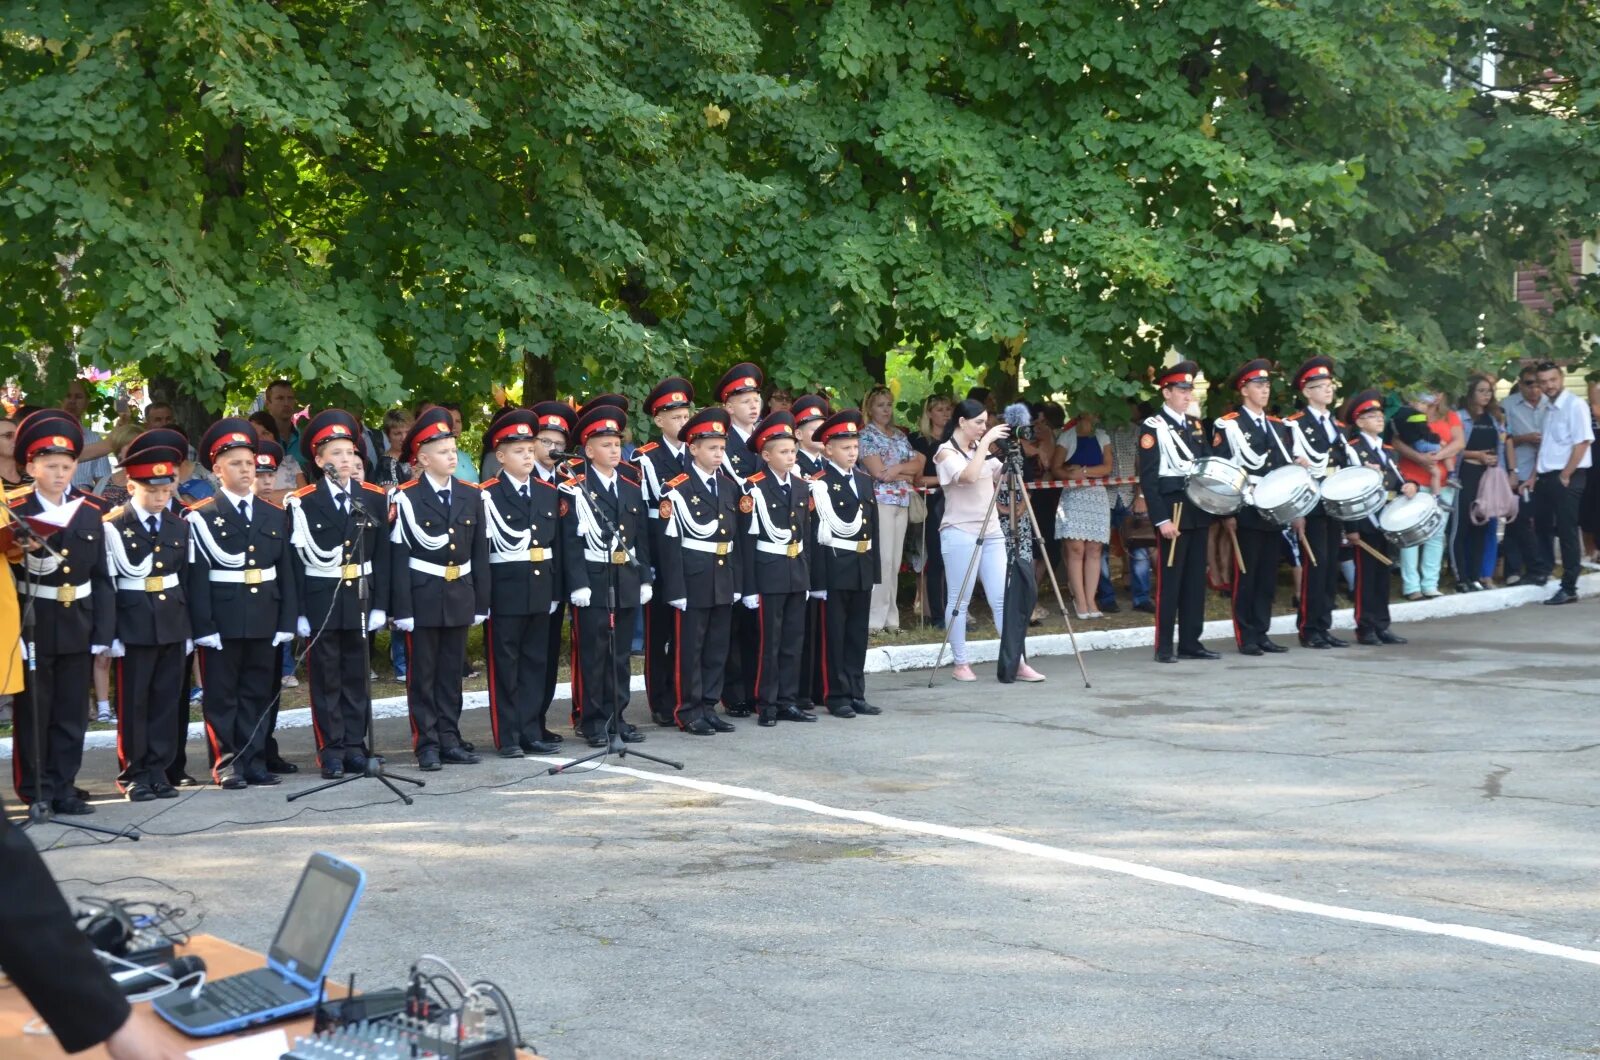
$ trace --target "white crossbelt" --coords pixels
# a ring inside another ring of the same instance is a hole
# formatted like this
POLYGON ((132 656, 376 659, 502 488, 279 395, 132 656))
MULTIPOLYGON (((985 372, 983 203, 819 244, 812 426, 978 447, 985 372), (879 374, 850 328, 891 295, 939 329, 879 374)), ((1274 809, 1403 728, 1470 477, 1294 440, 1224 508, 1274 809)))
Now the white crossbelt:
POLYGON ((307 563, 305 569, 307 575, 313 577, 343 579, 353 579, 357 577, 370 575, 372 571, 372 565, 370 561, 365 561, 358 567, 354 564, 343 564, 315 565, 307 563))
POLYGON ((819 532, 817 539, 819 544, 844 552, 863 554, 870 550, 871 538, 863 539, 840 538, 819 532))
POLYGON ((549 561, 553 559, 553 549, 537 547, 526 549, 490 553, 490 564, 498 564, 532 562, 536 563, 549 561))
POLYGON ((277 572, 275 568, 249 568, 240 570, 229 570, 211 569, 208 574, 209 581, 214 583, 255 585, 276 580, 277 572))
POLYGON ((164 575, 139 578, 135 577, 120 577, 115 580, 117 588, 124 590, 151 592, 159 592, 176 586, 179 582, 179 577, 175 574, 164 575))
POLYGON ((471 560, 458 564, 441 565, 414 558, 407 560, 410 569, 429 575, 443 578, 450 582, 471 573, 472 567, 471 560))
POLYGON ((755 543, 756 550, 763 553, 795 557, 803 553, 804 547, 802 542, 781 543, 759 539, 755 543))
POLYGON ((727 556, 732 550, 733 542, 720 542, 706 541, 685 537, 680 542, 682 547, 686 549, 721 556, 727 556))
MULTIPOLYGON (((40 599, 69 603, 90 596, 91 583, 87 582, 76 585, 54 586, 35 585, 24 581, 18 584, 24 594, 40 599)), ((142 587, 142 579, 131 579, 139 583, 137 587, 142 587)))
POLYGON ((586 561, 605 564, 614 563, 625 563, 637 559, 634 549, 630 548, 625 551, 625 559, 620 561, 614 559, 611 552, 603 550, 584 548, 584 556, 586 561))

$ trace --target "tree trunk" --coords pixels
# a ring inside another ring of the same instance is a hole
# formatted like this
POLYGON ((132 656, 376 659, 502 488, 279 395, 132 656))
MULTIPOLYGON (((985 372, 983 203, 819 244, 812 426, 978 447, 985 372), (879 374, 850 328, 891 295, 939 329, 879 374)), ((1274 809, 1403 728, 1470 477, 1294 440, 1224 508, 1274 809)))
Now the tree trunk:
POLYGON ((558 399, 555 380, 554 364, 551 359, 523 352, 523 406, 530 406, 538 401, 558 399))
POLYGON ((209 409, 180 386, 178 381, 168 376, 153 376, 148 381, 148 393, 152 401, 164 401, 172 406, 178 427, 186 434, 192 444, 197 444, 206 429, 221 416, 220 410, 209 409))

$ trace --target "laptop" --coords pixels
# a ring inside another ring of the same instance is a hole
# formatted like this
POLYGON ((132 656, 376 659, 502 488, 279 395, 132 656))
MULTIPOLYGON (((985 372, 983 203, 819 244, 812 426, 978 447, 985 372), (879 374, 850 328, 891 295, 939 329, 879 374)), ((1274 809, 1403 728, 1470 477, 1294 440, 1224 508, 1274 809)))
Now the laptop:
POLYGON ((349 924, 366 881, 363 870, 322 852, 310 857, 269 950, 267 967, 207 982, 196 996, 182 989, 155 999, 152 1005, 161 1016, 183 1033, 197 1038, 225 1034, 314 1010, 320 996, 322 980, 349 924))

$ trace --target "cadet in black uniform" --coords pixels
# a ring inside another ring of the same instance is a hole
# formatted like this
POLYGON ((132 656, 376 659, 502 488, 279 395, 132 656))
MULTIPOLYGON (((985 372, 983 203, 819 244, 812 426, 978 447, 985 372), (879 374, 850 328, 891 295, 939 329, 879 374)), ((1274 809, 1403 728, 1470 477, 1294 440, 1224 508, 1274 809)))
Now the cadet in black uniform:
POLYGON ((876 508, 871 477, 856 467, 863 417, 858 410, 845 410, 831 416, 818 431, 828 457, 822 470, 809 480, 813 500, 815 549, 811 562, 811 587, 825 603, 823 622, 823 698, 828 711, 836 717, 850 718, 860 714, 878 714, 882 711, 865 700, 864 666, 868 635, 867 624, 871 592, 878 579, 876 508))
POLYGON ((75 791, 87 721, 85 708, 95 655, 108 653, 114 638, 116 601, 106 562, 102 504, 98 498, 70 487, 84 441, 80 426, 63 412, 44 410, 30 414, 20 424, 14 438, 16 458, 33 482, 33 488, 9 501, 11 516, 49 533, 19 540, 12 558, 21 607, 33 609, 33 667, 15 700, 12 756, 15 790, 25 803, 46 798, 55 814, 80 815, 95 812, 75 791), (35 762, 36 722, 41 759, 35 762))
MULTIPOLYGON (((761 390, 765 382, 763 373, 756 365, 746 362, 735 365, 722 376, 716 387, 716 395, 729 417, 729 430, 723 468, 743 490, 744 479, 761 468, 759 455, 750 448, 749 439, 762 410, 761 390)), ((722 698, 728 714, 735 717, 749 716, 754 710, 753 682, 758 632, 753 617, 736 610, 732 618, 731 635, 722 698)))
POLYGON ((321 480, 297 490, 285 501, 290 520, 297 599, 301 608, 296 631, 310 642, 306 661, 314 732, 323 778, 334 779, 366 770, 368 750, 364 744, 370 662, 364 633, 383 628, 390 592, 387 498, 382 487, 360 480, 359 423, 346 411, 329 408, 313 417, 300 434, 300 448, 306 472, 321 480), (358 579, 368 577, 368 600, 363 610, 358 579))
POLYGON ((548 649, 549 629, 561 602, 561 567, 556 552, 559 536, 559 498, 556 486, 535 474, 538 418, 532 411, 517 409, 500 416, 485 435, 485 446, 495 454, 501 473, 481 486, 489 550, 490 616, 485 626, 491 725, 499 755, 508 758, 556 753, 557 745, 542 741, 541 699, 546 685, 546 670, 556 668, 559 657, 548 649))
POLYGON ((797 706, 811 572, 806 543, 811 534, 812 502, 809 483, 795 469, 798 453, 794 433, 794 418, 788 411, 768 414, 757 426, 751 441, 766 466, 746 479, 747 503, 742 504, 738 550, 744 565, 745 606, 755 599, 758 607, 758 656, 754 683, 759 725, 770 728, 780 720, 815 722, 816 716, 797 706))
MULTIPOLYGON (((826 459, 821 442, 814 437, 831 412, 827 399, 817 395, 805 395, 795 400, 790 412, 795 418, 795 434, 798 448, 795 472, 806 480, 821 471, 826 459)), ((800 663, 797 705, 803 708, 822 705, 824 700, 821 690, 823 682, 822 663, 822 627, 824 604, 820 599, 807 598, 805 634, 800 663)))
POLYGON ((1212 517, 1185 498, 1185 484, 1196 460, 1212 453, 1202 420, 1188 414, 1198 369, 1193 361, 1182 361, 1164 370, 1157 378, 1164 406, 1140 425, 1139 478, 1150 518, 1159 536, 1156 563, 1156 635, 1154 656, 1157 662, 1174 663, 1179 659, 1216 659, 1220 657, 1200 644, 1204 610, 1207 533, 1212 517), (1173 634, 1177 622, 1176 651, 1173 634))
MULTIPOLYGON (((660 516, 660 502, 664 494, 664 484, 689 470, 692 460, 679 434, 693 413, 694 392, 690 383, 682 377, 663 378, 645 399, 644 406, 660 433, 658 438, 639 447, 633 456, 650 521, 652 554, 660 557, 664 524, 660 516)), ((648 703, 652 718, 660 726, 676 726, 675 713, 678 707, 673 638, 677 623, 674 610, 667 604, 664 593, 653 598, 645 610, 645 674, 648 703)))
MULTIPOLYGON (((256 443, 256 477, 255 494, 258 498, 277 503, 280 492, 274 488, 273 482, 285 454, 281 445, 273 439, 260 436, 259 431, 256 443)), ((263 758, 267 771, 276 775, 298 773, 298 766, 282 758, 275 734, 282 694, 272 695, 268 709, 268 719, 265 725, 266 734, 263 746, 263 758)), ((278 646, 274 673, 282 674, 282 653, 294 651, 293 640, 278 646)), ((299 581, 291 575, 292 591, 298 591, 299 581)), ((295 565, 291 550, 290 568, 293 575, 295 565)), ((300 606, 296 599, 296 618, 300 606)))
POLYGON ((160 428, 142 433, 129 443, 124 464, 131 499, 103 517, 109 572, 116 588, 116 637, 109 653, 116 659, 119 783, 129 802, 178 797, 167 772, 175 757, 177 734, 183 731, 179 710, 192 627, 183 583, 189 562, 189 533, 183 519, 169 511, 187 444, 181 432, 160 428))
MULTIPOLYGON (((1406 644, 1406 639, 1390 631, 1389 600, 1393 550, 1374 516, 1364 520, 1344 524, 1345 535, 1355 547, 1356 573, 1354 609, 1358 642, 1363 645, 1406 644), (1363 544, 1391 560, 1388 564, 1368 552, 1363 544)), ((1358 394, 1346 404, 1345 418, 1357 428, 1349 443, 1356 462, 1383 473, 1386 490, 1409 497, 1417 493, 1417 484, 1401 479, 1392 447, 1382 441, 1385 422, 1382 398, 1378 391, 1369 389, 1358 394)))
POLYGON ((716 709, 727 667, 732 614, 745 591, 735 538, 744 493, 722 467, 729 430, 729 415, 721 408, 706 408, 689 419, 681 433, 691 455, 691 468, 665 481, 658 509, 662 527, 659 551, 653 553, 660 578, 661 594, 674 612, 673 651, 675 666, 675 720, 682 732, 705 736, 736 729, 717 715, 716 709))
MULTIPOLYGON (((1307 407, 1285 418, 1297 438, 1297 455, 1303 457, 1320 488, 1322 482, 1336 471, 1355 462, 1346 442, 1347 425, 1336 418, 1331 408, 1335 391, 1334 363, 1329 357, 1317 356, 1304 361, 1294 373, 1294 382, 1307 407)), ((1332 634, 1332 613, 1339 575, 1338 557, 1344 526, 1338 521, 1329 517, 1320 500, 1305 519, 1306 537, 1316 562, 1302 556, 1297 629, 1300 645, 1313 649, 1346 648, 1350 643, 1332 634)))
POLYGON ((407 635, 408 677, 406 690, 419 769, 432 772, 445 764, 475 764, 481 760, 464 742, 459 730, 468 628, 486 621, 490 608, 489 549, 480 487, 456 479, 457 453, 452 418, 448 409, 434 407, 417 419, 403 442, 403 452, 419 471, 418 477, 396 489, 390 545, 392 611, 395 627, 407 635))
MULTIPOLYGON (((566 449, 576 423, 575 411, 567 404, 555 401, 543 401, 533 405, 531 409, 536 418, 535 457, 534 475, 554 488, 569 478, 553 455, 566 449)), ((552 615, 547 633, 546 656, 550 662, 544 667, 544 682, 536 710, 537 740, 548 745, 558 745, 564 737, 548 728, 548 712, 553 700, 558 674, 557 661, 561 653, 563 615, 565 611, 566 587, 563 583, 557 609, 552 615)))
POLYGON ((214 472, 221 484, 218 493, 189 507, 186 516, 194 546, 186 587, 203 688, 203 711, 211 754, 213 780, 229 790, 280 783, 264 763, 269 703, 278 697, 278 647, 291 641, 298 612, 289 543, 290 525, 284 508, 254 496, 256 469, 256 431, 247 420, 227 417, 204 433, 197 455, 203 467, 214 472))
POLYGON ((626 413, 614 406, 600 405, 578 419, 577 437, 586 459, 583 472, 560 487, 563 503, 560 509, 564 580, 574 612, 572 638, 574 701, 577 712, 576 727, 592 747, 605 747, 612 724, 624 742, 642 742, 646 736, 622 718, 630 695, 630 643, 636 609, 652 598, 650 541, 640 484, 622 469, 621 435, 627 424, 626 413))
MULTIPOLYGON (((1251 505, 1247 505, 1233 518, 1244 568, 1235 572, 1231 601, 1236 643, 1240 655, 1252 656, 1289 651, 1268 637, 1284 530, 1251 505)), ((1271 393, 1271 363, 1263 359, 1254 359, 1241 366, 1233 375, 1229 385, 1240 393, 1240 406, 1216 420, 1212 449, 1242 467, 1254 484, 1271 471, 1293 462, 1294 437, 1282 421, 1266 412, 1271 393)), ((1295 529, 1303 529, 1303 520, 1296 520, 1295 529)))

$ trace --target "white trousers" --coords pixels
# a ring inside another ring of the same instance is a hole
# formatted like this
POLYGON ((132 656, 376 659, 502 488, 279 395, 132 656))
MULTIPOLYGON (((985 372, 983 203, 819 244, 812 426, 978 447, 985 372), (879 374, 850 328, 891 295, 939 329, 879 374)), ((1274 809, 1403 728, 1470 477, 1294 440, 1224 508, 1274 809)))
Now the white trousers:
POLYGON ((872 588, 868 627, 870 632, 885 629, 899 629, 900 625, 897 603, 898 578, 909 519, 909 507, 876 502, 878 522, 878 535, 879 583, 872 588))
POLYGON ((952 527, 945 527, 940 532, 941 551, 945 563, 948 589, 946 619, 949 641, 956 665, 968 664, 966 638, 967 616, 980 581, 997 626, 1003 621, 1006 565, 1005 537, 998 533, 992 533, 983 540, 977 566, 976 577, 961 608, 957 610, 957 598, 975 548, 979 548, 977 534, 952 527))

